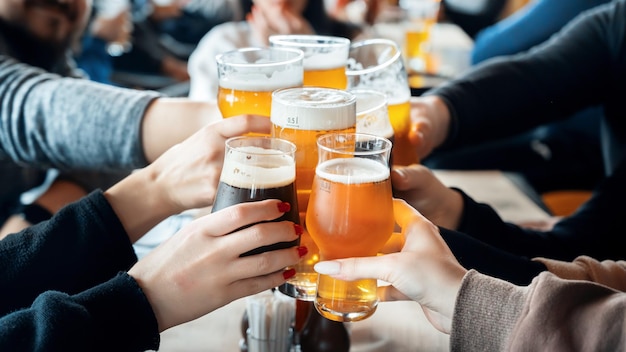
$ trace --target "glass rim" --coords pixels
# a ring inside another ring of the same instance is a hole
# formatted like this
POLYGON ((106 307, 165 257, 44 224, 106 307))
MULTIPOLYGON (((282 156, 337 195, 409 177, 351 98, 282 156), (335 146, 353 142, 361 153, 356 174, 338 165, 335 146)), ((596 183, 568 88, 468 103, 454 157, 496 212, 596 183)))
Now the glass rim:
MULTIPOLYGON (((401 58, 402 54, 400 48, 396 42, 392 40, 384 38, 373 38, 371 39, 366 39, 356 42, 352 43, 350 46, 350 50, 363 47, 369 45, 387 45, 394 48, 396 51, 394 55, 389 59, 382 63, 367 68, 361 69, 351 69, 347 66, 345 72, 346 76, 355 76, 372 73, 388 67, 401 58)), ((350 60, 350 57, 347 59, 350 60)))
POLYGON ((367 114, 380 108, 388 104, 387 94, 371 89, 364 89, 356 88, 354 89, 349 89, 348 91, 353 94, 357 97, 357 104, 358 102, 358 94, 361 93, 377 96, 382 98, 382 101, 373 105, 367 109, 363 110, 359 110, 357 105, 356 114, 357 116, 367 114))
MULTIPOLYGON (((231 143, 241 140, 260 140, 269 142, 272 147, 275 143, 282 144, 290 150, 284 150, 272 148, 265 148, 258 145, 253 145, 260 148, 275 150, 281 153, 276 153, 276 155, 281 154, 295 154, 297 148, 296 144, 286 139, 269 136, 257 136, 243 135, 239 136, 231 137, 226 140, 224 145, 231 150, 236 150, 239 146, 232 146, 231 143)), ((245 154, 258 155, 268 155, 267 153, 259 152, 254 152, 246 151, 245 154)))
POLYGON ((304 53, 302 50, 295 48, 273 47, 246 47, 220 53, 216 55, 215 59, 218 64, 233 67, 248 67, 252 66, 259 67, 266 67, 281 66, 287 64, 292 64, 304 60, 304 53), (276 51, 297 54, 293 57, 282 60, 263 63, 243 63, 225 62, 224 58, 229 55, 233 55, 238 53, 257 52, 269 52, 271 51, 276 51))
POLYGON ((280 35, 270 35, 269 40, 270 44, 277 44, 292 47, 299 47, 314 48, 322 46, 327 47, 335 47, 339 48, 343 47, 350 46, 351 42, 348 38, 338 36, 320 35, 313 34, 309 35, 303 34, 282 34, 280 35), (323 41, 327 39, 327 42, 319 43, 323 41))
POLYGON ((357 132, 331 132, 329 133, 325 133, 318 137, 316 143, 318 148, 320 148, 328 152, 344 155, 367 156, 380 154, 383 152, 390 152, 392 148, 392 142, 387 138, 369 133, 357 132), (322 141, 337 136, 355 136, 355 141, 370 140, 384 141, 385 147, 375 150, 344 151, 329 147, 321 144, 322 141))
POLYGON ((276 103, 279 103, 288 106, 306 107, 313 106, 317 108, 335 107, 342 106, 347 106, 356 103, 356 96, 349 91, 340 89, 316 86, 305 86, 301 87, 288 87, 276 89, 272 93, 272 104, 274 104, 274 99, 276 99, 276 103), (312 91, 317 90, 332 91, 347 98, 342 102, 333 102, 323 103, 306 101, 292 100, 281 97, 281 93, 287 91, 312 91))

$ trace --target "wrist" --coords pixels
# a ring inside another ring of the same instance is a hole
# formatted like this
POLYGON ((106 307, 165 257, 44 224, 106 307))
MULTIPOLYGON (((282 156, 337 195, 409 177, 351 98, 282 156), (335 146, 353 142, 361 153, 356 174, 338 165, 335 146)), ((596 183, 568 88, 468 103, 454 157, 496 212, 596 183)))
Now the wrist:
POLYGON ((132 243, 136 241, 153 227, 166 218, 179 212, 175 204, 168 199, 166 190, 160 183, 157 176, 149 166, 134 172, 103 193, 120 220, 132 243))
POLYGON ((427 96, 423 98, 426 99, 434 116, 436 117, 436 124, 434 124, 433 135, 433 139, 436 147, 440 146, 444 143, 447 138, 450 125, 450 113, 448 108, 445 102, 440 97, 436 96, 427 96))

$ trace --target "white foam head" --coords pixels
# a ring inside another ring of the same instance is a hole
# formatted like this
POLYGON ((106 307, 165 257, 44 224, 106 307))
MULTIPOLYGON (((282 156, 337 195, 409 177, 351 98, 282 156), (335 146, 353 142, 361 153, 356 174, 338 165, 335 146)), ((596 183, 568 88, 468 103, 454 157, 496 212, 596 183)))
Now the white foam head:
POLYGON ((390 138, 395 134, 389 118, 386 96, 382 93, 374 91, 361 90, 357 90, 351 92, 355 94, 357 99, 356 103, 357 115, 357 120, 356 131, 362 133, 369 133, 387 138, 390 138))
POLYGON ((352 94, 343 90, 317 87, 305 87, 276 90, 272 96, 271 120, 273 124, 285 128, 304 130, 323 131, 342 130, 356 125, 356 97, 352 94))
POLYGON ((388 179, 390 175, 389 167, 371 159, 355 157, 356 158, 340 158, 327 160, 317 165, 316 170, 316 175, 332 182, 347 184, 356 184, 380 182, 388 179))
POLYGON ((326 70, 341 67, 345 67, 348 59, 350 44, 350 40, 342 37, 314 35, 274 35, 269 38, 271 47, 295 48, 304 51, 304 58, 303 65, 305 70, 326 70))
POLYGON ((274 188, 288 185, 295 181, 295 162, 293 155, 289 155, 279 150, 248 146, 229 149, 225 157, 222 171, 220 181, 236 187, 245 188, 274 188))

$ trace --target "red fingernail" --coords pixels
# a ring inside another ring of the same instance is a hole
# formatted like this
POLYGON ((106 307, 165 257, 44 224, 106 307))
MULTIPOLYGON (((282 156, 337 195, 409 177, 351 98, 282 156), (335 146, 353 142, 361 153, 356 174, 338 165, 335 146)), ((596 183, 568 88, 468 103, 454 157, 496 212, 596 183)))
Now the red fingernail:
POLYGON ((303 234, 304 230, 302 226, 298 224, 294 224, 294 228, 296 235, 300 236, 301 235, 303 234))
POLYGON ((308 248, 304 246, 301 246, 297 248, 298 253, 299 257, 304 257, 308 252, 308 248))
POLYGON ((285 213, 290 211, 291 209, 291 207, 289 203, 287 202, 282 202, 278 204, 278 210, 281 212, 285 213))
POLYGON ((295 269, 291 268, 293 269, 288 269, 283 272, 282 274, 284 279, 286 280, 295 276, 296 272, 295 269))

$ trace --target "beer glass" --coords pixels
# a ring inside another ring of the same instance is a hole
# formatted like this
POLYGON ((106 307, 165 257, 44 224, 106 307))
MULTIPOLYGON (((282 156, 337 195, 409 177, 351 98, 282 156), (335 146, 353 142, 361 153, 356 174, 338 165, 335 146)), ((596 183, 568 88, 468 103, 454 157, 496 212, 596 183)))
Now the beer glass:
MULTIPOLYGON (((318 137, 319 158, 306 217, 306 222, 311 236, 319 248, 321 261, 352 257, 367 257, 377 255, 392 234, 395 223, 393 211, 392 192, 388 160, 391 150, 391 142, 384 138, 368 134, 352 133, 332 133, 318 137)), ((376 279, 365 279, 353 281, 338 280, 326 275, 318 275, 317 292, 314 305, 321 315, 332 320, 344 322, 361 320, 370 316, 375 312, 378 303, 376 279)))
POLYGON ((308 248, 308 253, 296 266, 296 275, 278 288, 282 292, 298 299, 312 301, 315 297, 317 275, 312 266, 319 260, 316 246, 306 231, 306 224, 304 217, 318 160, 317 141, 318 136, 332 131, 355 132, 356 128, 356 99, 354 95, 343 90, 318 87, 303 87, 276 90, 273 94, 271 115, 272 127, 272 137, 288 140, 294 143, 297 147, 295 159, 296 163, 296 185, 299 208, 304 232, 301 236, 301 244, 308 248))
POLYGON ((401 0, 399 5, 405 11, 407 19, 406 23, 404 53, 409 72, 432 72, 432 70, 427 51, 427 45, 430 39, 432 28, 437 21, 440 5, 440 0, 401 0))
POLYGON ((303 76, 303 52, 296 49, 274 48, 242 48, 237 50, 231 51, 217 55, 218 75, 219 84, 218 91, 218 106, 223 117, 230 117, 245 114, 253 114, 270 117, 271 95, 274 90, 281 88, 302 86, 303 76))
POLYGON ((304 52, 304 73, 303 86, 314 86, 341 89, 346 89, 347 84, 345 73, 345 68, 349 50, 350 40, 346 38, 341 37, 314 35, 274 35, 269 37, 270 47, 292 48, 299 49, 304 52))
POLYGON ((411 127, 410 114, 410 100, 411 94, 406 71, 403 62, 401 50, 395 42, 387 39, 377 38, 379 39, 369 39, 353 43, 351 45, 346 73, 348 80, 348 90, 365 89, 378 91, 386 94, 390 121, 394 131, 393 164, 398 165, 408 165, 419 162, 416 148, 409 142, 409 135, 411 127))
MULTIPOLYGON (((389 118, 386 95, 377 91, 369 90, 358 90, 350 90, 350 93, 354 94, 356 98, 356 132, 373 134, 387 139, 391 141, 393 145, 394 139, 394 131, 389 118)), ((389 159, 389 166, 393 165, 393 147, 392 145, 392 153, 389 159)))
MULTIPOLYGON (((290 221, 300 224, 295 185, 295 157, 296 146, 289 141, 263 136, 240 136, 226 140, 225 157, 212 212, 240 203, 270 199, 278 199, 291 205, 291 210, 273 221, 290 221)), ((241 255, 250 255, 277 249, 288 248, 298 244, 298 239, 297 241, 280 243, 255 249, 241 255)))

